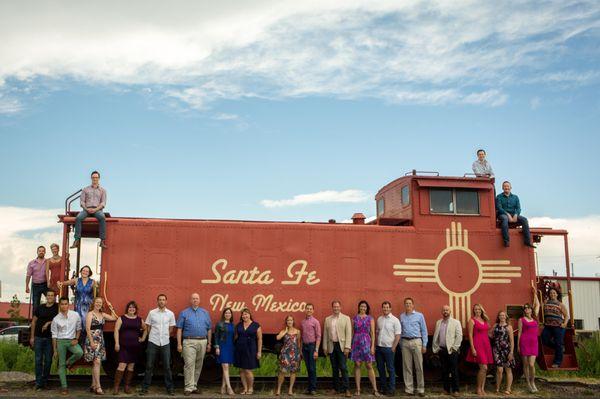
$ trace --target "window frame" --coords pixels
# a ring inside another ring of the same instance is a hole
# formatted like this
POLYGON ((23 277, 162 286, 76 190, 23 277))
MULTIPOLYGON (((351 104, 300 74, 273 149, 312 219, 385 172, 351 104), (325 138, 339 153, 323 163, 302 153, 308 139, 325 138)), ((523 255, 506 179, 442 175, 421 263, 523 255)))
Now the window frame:
POLYGON ((376 206, 377 218, 381 217, 385 212, 385 199, 386 198, 382 197, 381 198, 377 200, 376 206), (382 205, 381 208, 381 213, 379 207, 380 203, 382 205))
POLYGON ((403 185, 400 189, 400 199, 401 205, 402 207, 406 207, 409 206, 411 201, 410 196, 410 188, 409 184, 405 184, 407 185, 403 185), (407 202, 404 202, 404 190, 406 189, 407 194, 406 196, 407 198, 407 202))
POLYGON ((453 187, 429 187, 429 210, 430 214, 435 215, 441 215, 464 216, 481 216, 481 210, 480 201, 479 190, 475 189, 468 189, 453 187), (431 192, 435 190, 440 191, 445 191, 450 190, 452 194, 452 198, 453 212, 440 212, 432 210, 431 199, 431 192), (468 192, 475 192, 477 196, 477 213, 459 213, 457 209, 457 198, 456 194, 457 190, 460 190, 468 192))

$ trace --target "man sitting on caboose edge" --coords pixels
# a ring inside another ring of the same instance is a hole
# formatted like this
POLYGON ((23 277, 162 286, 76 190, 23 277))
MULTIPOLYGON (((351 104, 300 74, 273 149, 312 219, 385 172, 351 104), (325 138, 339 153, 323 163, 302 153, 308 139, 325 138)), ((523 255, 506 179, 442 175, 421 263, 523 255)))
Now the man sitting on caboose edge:
POLYGON ((83 189, 80 196, 80 203, 83 210, 77 215, 75 225, 75 240, 70 248, 79 248, 81 235, 82 223, 86 217, 91 216, 98 220, 99 230, 100 245, 102 248, 106 248, 105 240, 106 236, 105 232, 106 228, 105 216, 103 210, 106 205, 106 190, 99 185, 100 175, 96 170, 91 173, 91 185, 84 188, 83 189))
POLYGON ((524 238, 524 245, 535 248, 532 242, 527 218, 520 215, 521 210, 519 197, 511 193, 511 183, 505 180, 502 184, 502 193, 496 196, 496 206, 497 216, 501 224, 502 234, 505 247, 508 247, 510 239, 509 234, 509 223, 514 223, 522 226, 522 230, 524 238))

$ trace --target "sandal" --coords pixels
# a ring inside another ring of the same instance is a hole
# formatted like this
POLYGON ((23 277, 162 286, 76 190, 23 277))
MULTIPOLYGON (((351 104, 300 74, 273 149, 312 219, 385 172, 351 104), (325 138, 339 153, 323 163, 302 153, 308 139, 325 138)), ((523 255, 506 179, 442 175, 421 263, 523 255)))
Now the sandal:
POLYGON ((373 395, 377 397, 378 397, 382 395, 378 392, 380 391, 375 390, 373 393, 373 395))
POLYGON ((508 396, 512 394, 513 393, 509 390, 505 390, 504 393, 504 394, 508 396))
POLYGON ((101 387, 97 387, 94 393, 97 395, 104 395, 104 393, 101 387))

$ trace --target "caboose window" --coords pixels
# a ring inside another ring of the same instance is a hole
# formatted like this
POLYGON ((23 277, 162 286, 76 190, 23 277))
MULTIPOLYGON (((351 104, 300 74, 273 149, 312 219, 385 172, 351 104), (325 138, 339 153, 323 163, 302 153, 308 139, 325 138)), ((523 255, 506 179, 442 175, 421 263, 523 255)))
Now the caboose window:
POLYGON ((479 214, 479 203, 478 192, 475 190, 459 190, 455 190, 456 206, 456 210, 458 214, 479 214))
POLYGON ((475 215, 479 214, 479 199, 477 190, 455 189, 447 189, 433 188, 429 190, 430 196, 430 213, 453 214, 470 214, 475 215))
POLYGON ((453 189, 430 189, 430 211, 433 213, 454 213, 453 194, 453 189))
POLYGON ((384 199, 382 198, 377 201, 377 215, 380 216, 384 213, 384 199))
POLYGON ((406 185, 401 188, 401 201, 403 206, 409 205, 410 201, 409 192, 409 187, 410 186, 406 185))

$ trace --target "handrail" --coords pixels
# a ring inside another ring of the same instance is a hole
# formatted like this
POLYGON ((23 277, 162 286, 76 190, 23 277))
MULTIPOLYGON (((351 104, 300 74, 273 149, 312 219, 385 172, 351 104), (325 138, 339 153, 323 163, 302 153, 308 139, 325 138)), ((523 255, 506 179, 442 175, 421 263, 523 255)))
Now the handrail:
POLYGON ((78 197, 78 196, 82 191, 82 189, 79 189, 79 190, 75 192, 68 196, 65 200, 65 214, 66 214, 70 211, 70 207, 71 203, 75 201, 78 197))
POLYGON ((439 176, 439 172, 435 171, 420 171, 413 169, 412 171, 408 172, 405 173, 404 176, 414 175, 423 174, 427 174, 435 176, 439 176))

